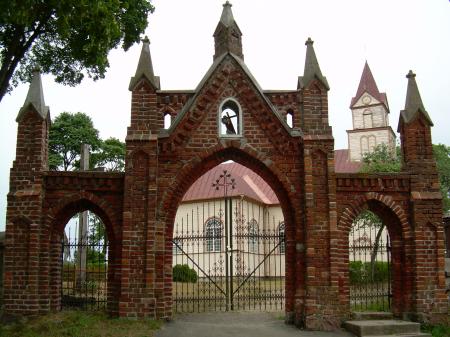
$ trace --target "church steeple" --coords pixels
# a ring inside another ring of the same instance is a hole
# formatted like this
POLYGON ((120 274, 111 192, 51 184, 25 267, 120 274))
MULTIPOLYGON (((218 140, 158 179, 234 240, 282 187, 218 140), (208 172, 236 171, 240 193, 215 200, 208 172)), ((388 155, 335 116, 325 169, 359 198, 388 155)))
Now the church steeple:
POLYGON ((151 56, 150 49, 150 40, 146 35, 145 38, 142 40, 143 44, 138 64, 136 71, 135 76, 131 78, 129 86, 129 90, 131 91, 140 79, 144 77, 152 84, 155 89, 159 89, 160 86, 159 81, 159 77, 155 76, 154 74, 151 56))
POLYGON ((231 8, 233 6, 227 1, 223 5, 223 9, 221 17, 213 35, 215 43, 215 49, 214 60, 216 59, 226 52, 230 52, 243 59, 242 44, 242 34, 236 22, 235 22, 231 8))
POLYGON ((322 75, 318 61, 314 50, 313 43, 315 42, 309 37, 305 43, 306 47, 307 46, 305 62, 304 73, 303 77, 301 78, 302 86, 308 86, 311 81, 315 78, 320 81, 324 85, 327 90, 329 90, 329 86, 326 78, 322 75))
POLYGON ((386 105, 386 109, 388 107, 387 102, 386 96, 384 93, 380 93, 370 68, 366 60, 364 67, 361 77, 359 85, 355 96, 352 98, 350 108, 354 107, 354 106, 362 96, 365 93, 367 93, 380 102, 386 105))

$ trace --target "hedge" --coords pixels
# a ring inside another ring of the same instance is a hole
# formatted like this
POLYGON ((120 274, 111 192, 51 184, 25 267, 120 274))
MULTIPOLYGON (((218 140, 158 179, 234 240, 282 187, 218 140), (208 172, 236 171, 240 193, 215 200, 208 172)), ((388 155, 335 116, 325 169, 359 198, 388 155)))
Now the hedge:
POLYGON ((193 283, 197 282, 198 276, 196 271, 188 266, 187 264, 183 264, 183 265, 178 264, 173 267, 173 281, 176 282, 188 282, 193 283))
POLYGON ((375 262, 374 274, 372 278, 371 272, 372 273, 371 262, 354 261, 349 262, 349 269, 350 283, 353 284, 369 283, 382 282, 387 282, 389 279, 389 267, 388 262, 381 262, 379 261, 375 262))

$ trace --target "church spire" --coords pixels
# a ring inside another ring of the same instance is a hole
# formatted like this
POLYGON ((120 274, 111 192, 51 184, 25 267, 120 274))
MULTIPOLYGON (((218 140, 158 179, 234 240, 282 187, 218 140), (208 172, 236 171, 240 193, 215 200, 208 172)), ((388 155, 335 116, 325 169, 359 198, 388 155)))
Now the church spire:
POLYGON ((46 119, 49 111, 49 109, 45 104, 43 93, 42 81, 41 78, 40 69, 36 68, 33 72, 33 75, 26 98, 24 103, 18 114, 16 121, 19 123, 23 116, 28 110, 31 107, 37 112, 42 119, 46 119))
POLYGON ((419 91, 415 78, 417 75, 410 70, 406 76, 408 79, 407 93, 406 96, 405 107, 403 111, 401 111, 401 116, 404 122, 407 123, 411 122, 416 116, 420 111, 432 127, 433 123, 430 117, 424 107, 419 91))
POLYGON ((302 78, 302 82, 303 86, 308 86, 311 81, 315 78, 320 81, 324 85, 327 90, 329 90, 329 86, 327 80, 322 74, 320 68, 313 46, 313 40, 309 37, 305 44, 307 46, 304 71, 304 74, 302 78))
POLYGON ((223 9, 221 17, 219 22, 213 35, 215 43, 215 49, 214 60, 216 59, 226 52, 230 52, 243 59, 242 44, 242 34, 237 24, 234 19, 233 14, 231 9, 232 5, 227 1, 223 5, 223 9))
POLYGON ((367 93, 380 102, 385 104, 387 108, 387 102, 386 95, 380 92, 378 88, 370 68, 366 60, 364 67, 359 84, 356 95, 352 98, 350 108, 354 106, 364 93, 367 93))
POLYGON ((159 89, 159 78, 156 76, 154 74, 151 56, 150 49, 150 39, 146 36, 142 41, 143 43, 139 60, 135 75, 130 81, 129 90, 132 90, 139 80, 144 77, 152 84, 155 89, 159 89))

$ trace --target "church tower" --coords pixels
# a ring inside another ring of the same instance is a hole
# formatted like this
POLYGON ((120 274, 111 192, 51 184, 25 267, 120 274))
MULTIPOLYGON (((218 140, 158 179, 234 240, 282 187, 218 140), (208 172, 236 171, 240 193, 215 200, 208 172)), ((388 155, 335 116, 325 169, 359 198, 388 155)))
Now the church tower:
POLYGON ((361 161, 363 157, 364 153, 371 152, 378 144, 385 144, 394 152, 396 136, 389 124, 389 107, 386 94, 380 93, 368 64, 366 61, 357 91, 356 95, 352 99, 350 107, 352 112, 353 130, 347 130, 348 137, 349 161, 361 161))

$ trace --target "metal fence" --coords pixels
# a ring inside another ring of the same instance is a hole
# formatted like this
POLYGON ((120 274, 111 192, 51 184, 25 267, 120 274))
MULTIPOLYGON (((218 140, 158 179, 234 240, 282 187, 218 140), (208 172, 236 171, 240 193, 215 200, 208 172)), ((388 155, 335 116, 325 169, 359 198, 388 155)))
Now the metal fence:
POLYGON ((389 235, 387 229, 381 222, 373 223, 362 221, 357 221, 354 224, 350 233, 349 242, 349 258, 350 295, 351 309, 357 311, 389 311, 391 306, 391 251, 389 235))
POLYGON ((63 248, 61 256, 62 273, 61 278, 61 288, 62 308, 79 308, 87 310, 96 310, 105 309, 107 304, 108 251, 109 247, 104 230, 103 224, 97 222, 98 218, 89 223, 86 231, 80 230, 78 223, 68 225, 66 229, 62 245, 63 248))

